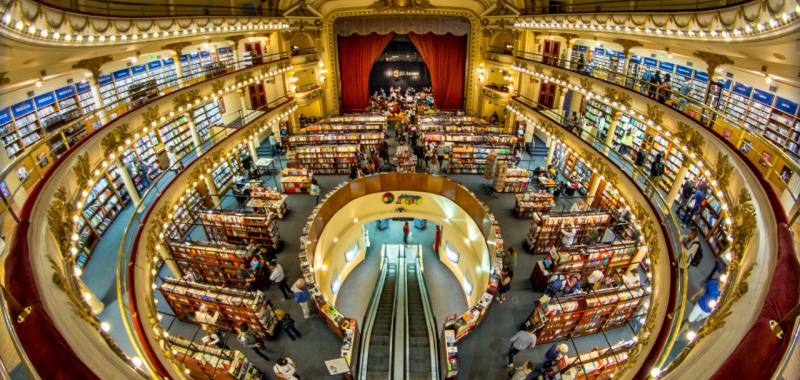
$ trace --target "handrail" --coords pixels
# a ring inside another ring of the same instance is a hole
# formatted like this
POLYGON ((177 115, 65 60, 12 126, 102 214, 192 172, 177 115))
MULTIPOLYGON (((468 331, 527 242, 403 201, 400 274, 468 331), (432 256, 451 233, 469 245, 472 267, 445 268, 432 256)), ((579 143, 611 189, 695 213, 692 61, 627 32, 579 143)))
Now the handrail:
POLYGON ((793 329, 790 336, 784 335, 784 339, 791 338, 791 342, 789 344, 776 370, 772 375, 771 380, 775 380, 795 378, 800 375, 800 368, 798 368, 798 364, 800 357, 800 315, 795 318, 793 329), (792 372, 785 373, 787 370, 792 372), (789 366, 793 364, 793 368, 789 366))
MULTIPOLYGON (((679 99, 679 102, 672 102, 672 106, 662 102, 661 104, 674 110, 698 122, 708 129, 713 129, 714 122, 719 119, 745 133, 751 138, 769 146, 774 147, 774 151, 790 166, 795 173, 800 173, 800 158, 794 158, 788 155, 782 148, 758 133, 754 133, 744 126, 737 120, 697 99, 681 94, 679 90, 669 88, 670 99, 679 99), (689 104, 701 111, 695 116, 688 114, 684 111, 689 104)), ((611 71, 602 67, 595 67, 587 63, 582 63, 538 53, 524 52, 517 52, 514 58, 546 65, 588 76, 628 90, 635 91, 646 95, 642 88, 650 89, 651 84, 634 76, 626 75, 627 67, 623 67, 621 71, 611 71), (597 75, 595 71, 605 74, 605 78, 597 75), (584 70, 585 66, 591 70, 584 70)), ((710 81, 707 85, 709 90, 703 95, 707 96, 711 86, 716 85, 710 81)), ((619 61, 624 65, 625 61, 619 61)))
MULTIPOLYGON (((20 360, 20 364, 25 371, 28 377, 33 380, 41 380, 41 378, 30 360, 21 343, 14 327, 14 323, 11 319, 11 312, 9 309, 6 298, 6 289, 1 285, 3 294, 0 294, 0 313, 2 313, 4 325, 10 337, 12 346, 20 360)), ((4 379, 10 379, 10 368, 5 368, 4 363, 0 359, 0 378, 4 379)))

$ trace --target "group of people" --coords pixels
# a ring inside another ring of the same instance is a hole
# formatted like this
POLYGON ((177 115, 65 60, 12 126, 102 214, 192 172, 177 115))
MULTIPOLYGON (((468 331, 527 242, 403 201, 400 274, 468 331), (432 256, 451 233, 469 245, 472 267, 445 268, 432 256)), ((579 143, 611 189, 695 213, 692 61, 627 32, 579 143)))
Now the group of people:
POLYGON ((374 92, 370 98, 370 105, 372 112, 380 112, 385 113, 391 117, 396 117, 402 114, 421 114, 427 111, 433 110, 434 104, 433 90, 429 87, 424 87, 418 91, 414 86, 409 86, 404 91, 399 87, 390 87, 388 92, 383 88, 374 92))
POLYGON ((664 103, 671 99, 671 74, 665 74, 663 78, 658 71, 651 71, 647 70, 642 77, 642 82, 640 86, 641 91, 647 94, 651 98, 655 99, 660 102, 664 103))
POLYGON ((514 357, 517 353, 533 349, 537 343, 537 336, 535 331, 523 330, 519 330, 510 340, 510 346, 508 354, 508 366, 510 370, 510 380, 530 380, 539 378, 546 379, 556 379, 561 369, 566 368, 569 364, 567 357, 569 350, 568 344, 563 343, 555 343, 549 347, 545 354, 544 361, 534 366, 530 361, 526 361, 519 367, 514 366, 514 357))

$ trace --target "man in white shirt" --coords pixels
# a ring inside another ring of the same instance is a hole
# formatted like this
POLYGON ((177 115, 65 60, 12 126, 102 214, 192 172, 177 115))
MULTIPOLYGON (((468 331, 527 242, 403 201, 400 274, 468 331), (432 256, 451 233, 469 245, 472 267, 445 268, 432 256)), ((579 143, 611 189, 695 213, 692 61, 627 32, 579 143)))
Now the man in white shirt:
POLYGON ((279 379, 288 380, 294 380, 299 378, 295 375, 296 371, 296 367, 292 359, 288 357, 284 358, 280 358, 274 366, 273 369, 275 374, 279 379))
POLYGON ((536 335, 532 332, 525 330, 520 330, 510 339, 511 345, 508 354, 508 367, 513 369, 513 359, 515 355, 521 351, 529 350, 535 347, 537 339, 536 335))
POLYGON ((284 271, 282 267, 276 260, 272 260, 269 264, 270 273, 269 280, 276 284, 282 293, 285 301, 290 298, 291 290, 287 283, 285 276, 284 271))

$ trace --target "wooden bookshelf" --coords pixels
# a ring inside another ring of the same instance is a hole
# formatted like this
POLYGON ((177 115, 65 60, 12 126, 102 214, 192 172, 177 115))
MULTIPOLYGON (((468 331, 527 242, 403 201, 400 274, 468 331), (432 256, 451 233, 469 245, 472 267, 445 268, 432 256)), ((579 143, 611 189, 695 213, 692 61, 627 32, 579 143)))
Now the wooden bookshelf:
POLYGON ((609 347, 603 348, 596 348, 588 352, 580 354, 574 357, 566 357, 567 367, 560 371, 562 379, 577 380, 591 380, 612 378, 614 374, 621 365, 627 361, 629 349, 636 343, 632 341, 621 341, 609 347))
POLYGON ((530 192, 522 194, 515 194, 516 201, 515 202, 514 213, 517 218, 527 219, 532 218, 534 213, 548 213, 555 205, 555 199, 553 195, 548 193, 535 193, 530 192))
POLYGON ((533 213, 532 218, 531 229, 527 237, 526 241, 532 254, 539 254, 548 253, 553 247, 558 248, 563 246, 562 236, 562 228, 572 225, 576 232, 572 245, 582 245, 586 243, 588 239, 588 232, 592 229, 597 229, 598 234, 602 236, 611 219, 611 213, 604 211, 582 211, 580 212, 556 213, 533 213))
POLYGON ((241 379, 260 380, 266 378, 240 351, 221 348, 192 341, 176 335, 169 335, 167 339, 170 351, 174 352, 174 357, 183 364, 189 371, 188 376, 194 379, 235 380, 241 379))
POLYGON ((312 174, 308 169, 300 168, 286 168, 281 170, 281 177, 280 182, 284 193, 307 193, 309 190, 312 178, 312 174))
POLYGON ((195 220, 195 213, 202 205, 202 197, 200 193, 197 189, 193 189, 184 197, 184 201, 180 203, 173 213, 174 217, 172 221, 166 229, 166 236, 171 239, 180 241, 184 238, 186 234, 193 225, 195 220))
POLYGON ((317 133, 311 133, 291 135, 288 139, 288 145, 292 147, 308 145, 333 144, 354 144, 371 146, 376 147, 381 144, 384 134, 382 130, 374 132, 351 132, 343 131, 339 132, 317 133))
POLYGON ((212 314, 219 312, 215 325, 220 328, 230 332, 243 323, 248 324, 250 332, 259 337, 265 339, 273 336, 277 325, 277 321, 272 304, 260 291, 249 291, 238 289, 220 287, 188 281, 165 278, 159 289, 179 320, 189 323, 198 324, 204 323, 195 319, 195 314, 204 304, 207 308, 207 313, 212 314))
POLYGON ((534 290, 543 290, 554 275, 565 275, 575 273, 580 274, 581 278, 585 278, 594 271, 598 270, 609 276, 619 270, 624 271, 633 261, 639 248, 633 240, 609 243, 557 248, 553 247, 547 254, 551 263, 549 268, 545 268, 543 261, 537 262, 531 273, 530 280, 534 290))
POLYGON ((172 257, 180 269, 183 275, 192 274, 196 280, 207 284, 246 289, 250 287, 254 280, 254 271, 249 268, 250 259, 255 255, 255 246, 244 247, 230 244, 195 241, 180 242, 176 241, 168 241, 167 246, 172 257))
POLYGON ((629 288, 623 286, 616 288, 608 288, 586 293, 582 292, 553 299, 547 304, 537 306, 524 323, 526 328, 537 329, 537 344, 563 340, 592 334, 613 329, 623 325, 632 317, 647 294, 644 288, 640 286, 629 288))
POLYGON ((315 174, 348 174, 352 165, 358 164, 357 155, 359 149, 358 145, 345 145, 309 145, 299 146, 289 151, 288 155, 292 165, 303 168, 312 170, 315 174))
POLYGON ((530 181, 530 173, 527 169, 513 168, 508 168, 498 173, 494 180, 493 187, 496 192, 521 193, 526 192, 530 181))
POLYGON ((458 145, 451 148, 451 155, 449 163, 449 170, 451 174, 483 174, 493 156, 499 163, 510 159, 511 152, 510 148, 500 148, 484 146, 458 145))
POLYGON ((217 242, 223 242, 243 246, 254 244, 266 247, 273 250, 277 249, 280 242, 277 226, 272 215, 261 213, 248 213, 225 210, 198 210, 197 215, 204 228, 207 237, 211 240, 217 242))
POLYGON ((288 196, 280 193, 277 189, 271 188, 255 187, 250 190, 250 198, 245 206, 252 209, 256 212, 261 212, 268 213, 278 219, 283 219, 288 210, 286 204, 288 196))

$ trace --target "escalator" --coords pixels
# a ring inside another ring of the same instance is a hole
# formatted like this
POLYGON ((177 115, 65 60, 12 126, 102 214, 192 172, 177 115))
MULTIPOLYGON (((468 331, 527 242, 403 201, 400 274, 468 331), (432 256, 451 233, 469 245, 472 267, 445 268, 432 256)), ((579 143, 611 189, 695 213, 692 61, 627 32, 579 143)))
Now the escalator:
POLYGON ((419 245, 384 245, 381 250, 382 260, 380 277, 365 318, 362 343, 360 355, 359 380, 424 379, 438 379, 437 346, 435 324, 422 273, 420 257, 422 249, 419 245))

